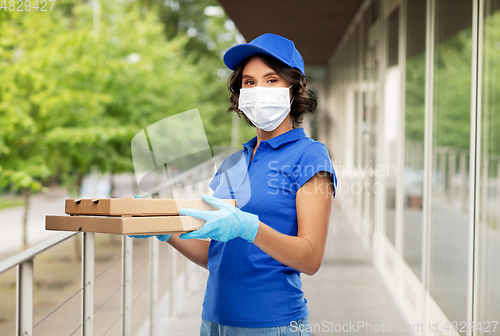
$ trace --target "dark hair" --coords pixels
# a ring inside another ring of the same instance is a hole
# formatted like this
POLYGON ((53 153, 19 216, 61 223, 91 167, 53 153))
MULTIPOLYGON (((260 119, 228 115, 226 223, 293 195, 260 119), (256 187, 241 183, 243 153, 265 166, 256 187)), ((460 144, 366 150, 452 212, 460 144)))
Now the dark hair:
POLYGON ((291 107, 290 115, 292 122, 292 127, 297 128, 303 120, 303 114, 308 112, 313 113, 317 106, 317 99, 315 94, 311 90, 307 89, 307 79, 300 71, 287 65, 273 57, 258 54, 250 56, 241 61, 229 78, 228 83, 228 87, 231 93, 230 102, 232 104, 228 111, 229 112, 235 111, 239 117, 243 116, 251 126, 253 125, 249 119, 245 116, 243 112, 238 109, 240 91, 242 84, 242 79, 243 69, 250 60, 257 58, 261 59, 265 64, 271 68, 284 80, 292 84, 292 97, 294 98, 291 107))

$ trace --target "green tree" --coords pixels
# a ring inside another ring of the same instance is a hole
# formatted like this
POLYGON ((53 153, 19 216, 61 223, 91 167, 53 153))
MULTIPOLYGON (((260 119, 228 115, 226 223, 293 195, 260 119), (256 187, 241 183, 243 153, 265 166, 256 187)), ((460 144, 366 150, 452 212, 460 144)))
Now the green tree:
MULTIPOLYGON (((0 119, 2 123, 0 130, 0 180, 2 185, 25 193, 25 219, 28 211, 29 196, 32 191, 42 190, 44 182, 53 177, 78 191, 83 177, 94 166, 101 171, 114 173, 132 170, 130 143, 133 136, 148 125, 171 115, 199 107, 209 140, 212 145, 229 144, 231 118, 225 115, 228 104, 225 76, 220 76, 223 65, 220 57, 213 52, 203 54, 189 48, 191 38, 183 33, 166 40, 165 29, 156 10, 146 10, 138 4, 103 2, 96 25, 95 13, 89 4, 66 0, 50 14, 37 12, 22 16, 14 12, 0 12, 0 119)), ((204 21, 213 35, 221 27, 223 18, 217 18, 204 21)))

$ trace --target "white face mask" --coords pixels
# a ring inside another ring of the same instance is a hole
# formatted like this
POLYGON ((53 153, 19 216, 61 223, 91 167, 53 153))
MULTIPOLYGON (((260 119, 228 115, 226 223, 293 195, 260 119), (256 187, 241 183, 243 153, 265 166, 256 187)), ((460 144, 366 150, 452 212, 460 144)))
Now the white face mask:
POLYGON ((244 88, 240 89, 239 104, 238 108, 242 111, 255 126, 266 131, 273 131, 282 123, 290 111, 291 102, 290 101, 290 94, 289 90, 293 83, 289 88, 264 87, 244 88))

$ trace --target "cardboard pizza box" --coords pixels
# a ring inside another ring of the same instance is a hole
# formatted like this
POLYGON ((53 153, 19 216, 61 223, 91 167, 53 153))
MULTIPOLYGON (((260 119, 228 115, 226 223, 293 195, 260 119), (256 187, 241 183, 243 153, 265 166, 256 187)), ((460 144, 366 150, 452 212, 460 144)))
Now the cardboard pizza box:
MULTIPOLYGON (((207 203, 201 199, 154 199, 132 198, 105 198, 103 199, 66 199, 65 208, 65 213, 72 215, 90 215, 113 216, 129 215, 134 216, 172 216, 179 215, 179 209, 186 208, 190 208, 204 210, 217 210, 217 208, 207 203)), ((223 201, 236 206, 236 199, 223 199, 223 201)))
POLYGON ((118 217, 96 216, 82 216, 76 215, 72 216, 62 215, 46 215, 46 230, 67 231, 76 231, 125 235, 156 235, 174 233, 183 233, 195 230, 199 228, 205 224, 205 220, 190 216, 168 216, 134 217, 118 217))

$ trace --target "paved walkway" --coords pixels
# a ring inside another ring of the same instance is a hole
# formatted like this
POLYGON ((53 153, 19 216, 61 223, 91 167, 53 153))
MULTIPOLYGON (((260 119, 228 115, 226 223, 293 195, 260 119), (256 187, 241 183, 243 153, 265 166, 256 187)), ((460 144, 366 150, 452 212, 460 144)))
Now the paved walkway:
POLYGON ((401 335, 411 335, 408 333, 374 331, 384 323, 384 330, 388 330, 385 325, 390 324, 394 332, 399 324, 406 323, 397 308, 374 265, 371 253, 366 250, 341 209, 336 205, 333 210, 325 253, 321 268, 318 273, 311 277, 302 275, 304 293, 307 299, 310 312, 310 323, 317 328, 313 335, 330 334, 380 335, 394 334, 401 335), (338 332, 338 328, 344 324, 360 326, 359 328, 350 328, 349 332, 338 332), (370 324, 373 329, 370 333, 370 324))
MULTIPOLYGON (((373 264, 371 254, 366 250, 350 225, 342 210, 335 206, 332 214, 326 250, 321 268, 315 276, 302 275, 303 289, 309 305, 311 327, 314 335, 338 334, 373 335, 411 335, 407 333, 375 331, 384 324, 384 331, 389 323, 394 332, 399 324, 404 324, 405 322, 395 305, 373 264), (337 332, 345 324, 355 326, 360 325, 359 329, 352 327, 348 332, 337 332)), ((204 285, 188 296, 179 297, 177 309, 178 318, 166 318, 161 321, 159 328, 160 335, 173 336, 198 335, 201 318, 201 306, 203 299, 204 285)), ((199 282, 206 281, 205 270, 199 282)))

